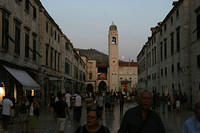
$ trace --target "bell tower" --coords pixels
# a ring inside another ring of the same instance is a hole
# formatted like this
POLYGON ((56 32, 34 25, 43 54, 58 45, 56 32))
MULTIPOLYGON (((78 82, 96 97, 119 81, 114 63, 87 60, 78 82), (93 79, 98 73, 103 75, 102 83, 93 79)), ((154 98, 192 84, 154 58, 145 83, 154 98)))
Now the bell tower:
POLYGON ((117 26, 112 23, 112 24, 109 28, 108 41, 109 57, 109 89, 112 90, 118 90, 119 88, 118 74, 119 72, 119 61, 118 56, 119 58, 118 54, 119 56, 118 47, 118 35, 117 26))

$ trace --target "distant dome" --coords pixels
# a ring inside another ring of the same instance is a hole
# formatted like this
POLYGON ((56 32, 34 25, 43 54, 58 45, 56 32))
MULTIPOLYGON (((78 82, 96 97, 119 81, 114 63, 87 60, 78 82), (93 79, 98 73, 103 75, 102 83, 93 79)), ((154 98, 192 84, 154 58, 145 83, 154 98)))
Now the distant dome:
POLYGON ((112 24, 109 29, 111 30, 109 31, 113 30, 117 30, 117 26, 113 24, 112 24))

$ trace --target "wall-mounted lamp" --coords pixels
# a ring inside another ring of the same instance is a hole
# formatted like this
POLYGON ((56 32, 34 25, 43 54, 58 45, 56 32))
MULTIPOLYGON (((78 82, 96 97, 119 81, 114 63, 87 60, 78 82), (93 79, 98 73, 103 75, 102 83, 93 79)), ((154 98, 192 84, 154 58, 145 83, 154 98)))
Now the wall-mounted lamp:
POLYGON ((0 83, 0 87, 4 87, 3 83, 0 83))

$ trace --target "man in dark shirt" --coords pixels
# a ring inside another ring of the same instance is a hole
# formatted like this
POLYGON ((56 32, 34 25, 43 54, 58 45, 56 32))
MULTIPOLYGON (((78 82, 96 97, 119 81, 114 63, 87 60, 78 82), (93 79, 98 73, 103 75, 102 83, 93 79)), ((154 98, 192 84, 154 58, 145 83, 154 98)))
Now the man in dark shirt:
POLYGON ((60 94, 58 94, 59 102, 58 100, 55 104, 55 113, 57 124, 58 133, 64 133, 65 124, 66 118, 66 112, 67 114, 69 119, 70 119, 69 110, 65 101, 64 100, 64 95, 60 94))
POLYGON ((160 118, 154 111, 150 110, 150 109, 152 105, 152 94, 147 90, 146 90, 142 92, 138 99, 138 102, 140 104, 136 107, 130 109, 126 112, 122 121, 120 129, 119 128, 118 133, 165 133, 165 129, 163 124, 160 118))

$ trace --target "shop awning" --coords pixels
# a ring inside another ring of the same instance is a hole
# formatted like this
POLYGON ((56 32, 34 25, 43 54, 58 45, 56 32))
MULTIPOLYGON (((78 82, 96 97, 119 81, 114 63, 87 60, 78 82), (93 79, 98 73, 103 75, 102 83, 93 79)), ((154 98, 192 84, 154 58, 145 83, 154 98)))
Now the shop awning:
POLYGON ((39 84, 36 83, 36 81, 34 81, 31 77, 26 71, 18 69, 11 68, 6 66, 2 66, 19 82, 23 87, 23 89, 28 90, 39 90, 40 88, 39 84))

